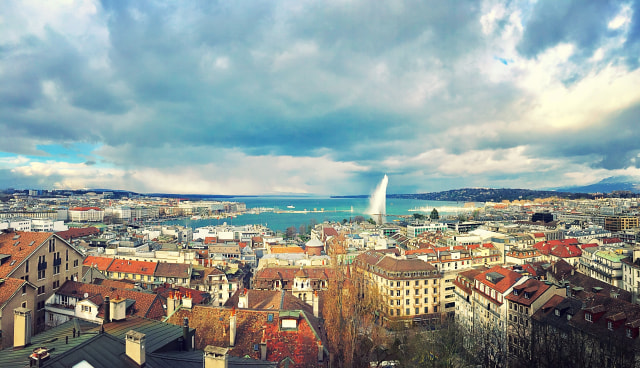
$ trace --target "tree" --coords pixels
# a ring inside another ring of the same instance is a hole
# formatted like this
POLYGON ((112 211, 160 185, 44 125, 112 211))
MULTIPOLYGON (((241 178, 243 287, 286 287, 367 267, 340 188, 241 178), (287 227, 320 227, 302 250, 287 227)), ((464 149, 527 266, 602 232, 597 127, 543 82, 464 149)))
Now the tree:
POLYGON ((439 214, 436 208, 434 207, 429 217, 432 219, 430 220, 438 220, 439 218, 439 214))
POLYGON ((296 228, 293 226, 291 226, 286 229, 286 237, 290 239, 294 237, 295 237, 296 233, 296 228))
POLYGON ((425 219, 426 216, 422 214, 418 213, 414 213, 413 216, 414 219, 417 220, 421 220, 425 219))
POLYGON ((376 288, 368 288, 367 284, 360 273, 355 272, 350 279, 347 274, 347 266, 338 265, 337 258, 331 263, 334 264, 335 276, 325 293, 323 312, 324 323, 328 338, 329 348, 334 354, 332 366, 339 367, 369 367, 369 362, 374 355, 383 357, 388 340, 385 330, 375 322, 380 314, 381 300, 376 288))
POLYGON ((359 215, 354 217, 354 222, 359 223, 357 224, 364 222, 365 220, 366 219, 362 216, 359 215))
POLYGON ((302 235, 307 233, 306 227, 303 223, 302 225, 300 225, 298 232, 302 235))
POLYGON ((373 225, 376 225, 376 221, 371 218, 370 218, 366 221, 373 225))

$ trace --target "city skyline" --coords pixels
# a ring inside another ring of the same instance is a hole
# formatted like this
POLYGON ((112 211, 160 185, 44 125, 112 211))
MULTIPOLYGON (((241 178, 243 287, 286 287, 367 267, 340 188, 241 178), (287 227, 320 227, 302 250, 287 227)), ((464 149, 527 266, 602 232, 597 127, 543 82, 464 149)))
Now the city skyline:
POLYGON ((612 175, 640 179, 637 119, 640 115, 640 2, 520 1, 370 3, 362 1, 214 3, 151 2, 129 3, 70 0, 65 2, 9 1, 0 3, 0 171, 0 188, 74 189, 79 188, 109 188, 144 192, 251 195, 268 194, 369 194, 385 174, 389 175, 388 193, 432 192, 463 187, 546 188, 593 184, 612 175))

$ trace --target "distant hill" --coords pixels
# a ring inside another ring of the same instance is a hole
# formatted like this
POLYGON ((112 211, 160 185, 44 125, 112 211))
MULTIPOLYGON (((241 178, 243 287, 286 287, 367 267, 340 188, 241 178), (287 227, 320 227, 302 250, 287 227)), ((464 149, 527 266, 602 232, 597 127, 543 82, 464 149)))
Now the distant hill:
POLYGON ((597 183, 584 186, 562 187, 554 189, 561 192, 575 192, 598 193, 610 193, 616 191, 628 191, 634 193, 640 193, 640 181, 633 177, 627 176, 617 176, 606 178, 597 183))
MULTIPOLYGON (((556 197, 572 199, 579 198, 593 198, 592 195, 585 193, 561 192, 546 190, 512 189, 503 188, 499 189, 493 188, 463 188, 459 189, 427 193, 405 194, 387 194, 387 198, 416 199, 422 200, 445 201, 484 202, 499 202, 503 200, 512 200, 527 199, 531 200, 537 198, 556 197)), ((369 196, 358 195, 356 196, 332 196, 332 198, 360 198, 369 196)))

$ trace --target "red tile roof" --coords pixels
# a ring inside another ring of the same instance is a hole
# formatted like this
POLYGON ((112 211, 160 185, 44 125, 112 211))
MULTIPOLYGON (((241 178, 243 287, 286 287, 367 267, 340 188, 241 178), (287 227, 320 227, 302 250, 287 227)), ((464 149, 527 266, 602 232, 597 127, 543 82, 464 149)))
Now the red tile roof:
POLYGON ((518 296, 513 293, 506 296, 505 298, 516 303, 523 305, 529 306, 550 288, 550 285, 548 285, 543 282, 533 279, 529 279, 523 283, 513 288, 515 292, 516 289, 518 292, 518 296))
POLYGON ((27 281, 21 279, 9 278, 5 278, 0 284, 0 309, 3 308, 5 303, 9 301, 12 296, 18 292, 27 281))
POLYGON ((154 275, 157 263, 153 262, 128 260, 114 259, 110 266, 108 267, 107 272, 117 272, 134 274, 143 275, 154 275))
MULTIPOLYGON (((261 311, 242 309, 238 309, 234 311, 237 320, 236 339, 235 344, 227 353, 232 356, 248 356, 255 359, 260 359, 260 351, 254 351, 254 345, 265 341, 267 345, 267 355, 266 360, 278 363, 289 357, 293 362, 292 367, 313 367, 324 364, 318 364, 318 347, 323 341, 318 334, 319 329, 316 320, 303 311, 289 313, 298 321, 297 330, 281 330, 279 321, 287 316, 281 317, 278 310, 270 311, 261 311), (270 313, 272 321, 268 322, 270 313)), ((196 329, 196 349, 202 349, 208 345, 228 348, 230 344, 229 331, 232 309, 198 306, 194 306, 191 312, 181 308, 169 318, 168 322, 177 325, 182 325, 184 317, 189 317, 189 326, 196 329)))
POLYGON ((304 249, 298 246, 281 246, 277 247, 271 247, 270 252, 272 254, 294 253, 304 253, 304 249))
POLYGON ((504 268, 500 266, 494 266, 488 270, 476 276, 475 275, 475 279, 491 288, 500 293, 503 293, 515 284, 522 276, 518 273, 509 269, 504 268), (487 280, 486 274, 494 272, 504 276, 501 280, 494 284, 487 280))
MULTIPOLYGON (((56 294, 69 296, 82 299, 85 293, 88 294, 87 298, 91 298, 95 303, 96 295, 101 297, 110 296, 112 299, 117 297, 136 301, 132 308, 132 314, 141 317, 152 319, 159 319, 163 318, 165 314, 163 306, 163 301, 161 297, 155 294, 146 293, 127 289, 122 289, 92 284, 86 284, 68 280, 56 291, 56 294)), ((104 308, 103 304, 99 304, 99 316, 104 316, 104 308)))
POLYGON ((172 292, 179 291, 182 295, 186 295, 187 291, 191 294, 192 300, 192 305, 203 304, 203 302, 210 300, 210 296, 208 292, 200 291, 194 289, 182 287, 173 288, 170 284, 165 283, 164 286, 160 286, 154 290, 155 293, 162 296, 166 300, 172 292))
POLYGON ((94 227, 88 227, 84 228, 71 228, 65 231, 60 231, 55 234, 68 241, 73 238, 77 238, 82 237, 95 235, 100 233, 100 230, 94 227))
POLYGON ((83 264, 83 266, 92 266, 96 268, 101 271, 106 271, 114 260, 113 258, 105 257, 92 256, 88 256, 84 259, 83 264))
POLYGON ((40 232, 13 232, 11 233, 4 233, 0 234, 0 255, 8 255, 11 257, 5 258, 0 266, 0 278, 7 278, 18 266, 41 246, 48 240, 52 233, 40 232), (18 236, 20 238, 13 239, 18 236))
POLYGON ((158 263, 155 272, 155 276, 163 277, 182 278, 191 278, 191 266, 187 264, 171 263, 158 263))

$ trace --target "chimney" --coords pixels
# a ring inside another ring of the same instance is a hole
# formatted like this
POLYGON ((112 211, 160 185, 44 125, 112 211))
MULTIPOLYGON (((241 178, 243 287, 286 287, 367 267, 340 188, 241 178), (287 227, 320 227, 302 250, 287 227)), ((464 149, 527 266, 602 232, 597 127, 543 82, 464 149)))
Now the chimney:
POLYGON ((240 294, 238 302, 238 308, 249 308, 248 297, 248 291, 245 287, 244 292, 240 294))
POLYGON ((323 361, 324 353, 324 349, 321 341, 319 341, 318 344, 318 362, 322 362, 323 361))
POLYGON ((116 298, 110 301, 110 314, 111 312, 110 319, 112 321, 120 321, 126 319, 126 299, 116 296, 116 298))
POLYGON ((31 343, 31 310, 21 307, 14 309, 14 340, 13 342, 14 348, 23 347, 31 343))
POLYGON ((204 348, 204 368, 228 368, 228 354, 227 356, 228 349, 226 348, 212 346, 210 344, 204 348))
POLYGON ((191 310, 192 306, 192 299, 190 291, 186 291, 185 294, 184 298, 182 300, 182 304, 183 308, 188 309, 186 310, 191 310))
POLYGON ((185 346, 185 350, 187 351, 191 350, 191 343, 189 337, 189 322, 188 317, 184 317, 183 320, 183 339, 185 346))
POLYGON ((105 305, 104 309, 104 313, 103 324, 105 323, 109 323, 111 321, 110 316, 110 298, 109 296, 105 296, 104 301, 104 305, 105 305))
POLYGON ((319 299, 318 295, 317 290, 315 290, 313 296, 313 313, 314 317, 319 318, 319 299))
POLYGON ((169 316, 174 313, 175 309, 175 301, 173 292, 170 292, 168 297, 167 300, 167 312, 166 310, 167 316, 169 316))
POLYGON ((267 343, 265 335, 265 331, 263 328, 263 335, 260 344, 260 360, 264 360, 263 361, 267 359, 267 343))
POLYGON ((230 345, 231 347, 235 346, 236 332, 236 317, 235 312, 236 314, 235 308, 232 308, 231 312, 230 323, 230 345))
POLYGON ((146 361, 146 356, 145 345, 146 335, 138 332, 131 330, 126 333, 125 337, 126 341, 126 355, 136 363, 140 366, 144 365, 146 361))

